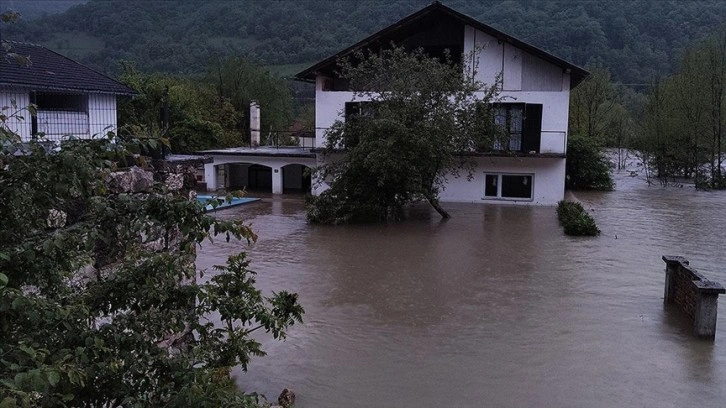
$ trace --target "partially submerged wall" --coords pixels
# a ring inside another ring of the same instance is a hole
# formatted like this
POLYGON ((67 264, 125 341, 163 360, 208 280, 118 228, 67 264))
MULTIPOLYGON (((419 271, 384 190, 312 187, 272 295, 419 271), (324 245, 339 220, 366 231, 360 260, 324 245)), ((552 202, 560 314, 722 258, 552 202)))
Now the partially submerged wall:
POLYGON ((690 266, 688 260, 679 256, 663 256, 662 258, 666 264, 666 272, 664 302, 668 304, 674 304, 686 313, 693 321, 693 328, 695 333, 698 337, 714 339, 715 335, 717 316, 717 302, 719 294, 726 293, 726 289, 718 282, 710 281, 690 266))

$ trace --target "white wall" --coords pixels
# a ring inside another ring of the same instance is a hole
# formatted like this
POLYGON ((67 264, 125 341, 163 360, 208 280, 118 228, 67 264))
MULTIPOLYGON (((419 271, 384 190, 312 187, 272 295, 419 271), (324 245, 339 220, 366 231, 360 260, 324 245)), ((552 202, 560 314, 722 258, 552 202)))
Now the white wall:
POLYGON ((0 107, 2 115, 11 116, 15 116, 6 120, 6 125, 9 130, 19 135, 23 141, 29 141, 31 134, 31 128, 32 122, 30 113, 26 109, 30 104, 29 93, 17 91, 0 91, 0 107), (18 115, 24 118, 19 120, 18 115), (15 106, 13 108, 13 101, 15 106), (17 114, 14 115, 18 110, 17 114))
POLYGON ((110 131, 117 132, 117 108, 115 95, 101 94, 88 94, 88 101, 89 129, 90 136, 95 138, 100 137, 105 137, 105 134, 110 131))
POLYGON ((565 169, 565 159, 557 158, 520 158, 498 157, 485 157, 476 159, 477 165, 472 175, 472 180, 467 180, 466 174, 461 174, 459 178, 448 176, 445 188, 440 195, 442 201, 482 203, 502 203, 532 205, 554 205, 564 197, 565 169), (484 199, 485 173, 524 174, 534 174, 533 183, 534 187, 532 200, 491 199, 484 199))
POLYGON ((471 64, 464 69, 476 70, 476 79, 490 85, 494 84, 497 75, 501 73, 500 94, 501 102, 534 103, 543 105, 541 153, 555 153, 564 154, 566 150, 566 137, 568 128, 570 75, 564 72, 562 68, 525 52, 467 25, 464 37, 464 52, 466 56, 477 48, 476 64, 471 64))

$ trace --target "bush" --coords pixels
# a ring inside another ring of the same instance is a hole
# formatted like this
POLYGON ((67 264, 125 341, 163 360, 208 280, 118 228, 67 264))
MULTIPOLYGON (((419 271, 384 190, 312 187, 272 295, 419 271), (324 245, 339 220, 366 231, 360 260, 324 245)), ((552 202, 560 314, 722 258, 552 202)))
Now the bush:
POLYGON ((583 207, 580 203, 575 202, 559 201, 557 209, 557 213, 560 224, 563 226, 565 234, 571 236, 596 236, 600 234, 600 231, 597 227, 594 219, 583 207))
POLYGON ((568 138, 567 147, 566 174, 566 188, 574 190, 593 190, 610 191, 614 188, 614 183, 610 174, 611 166, 609 161, 602 152, 599 145, 595 141, 580 135, 572 135, 568 138))

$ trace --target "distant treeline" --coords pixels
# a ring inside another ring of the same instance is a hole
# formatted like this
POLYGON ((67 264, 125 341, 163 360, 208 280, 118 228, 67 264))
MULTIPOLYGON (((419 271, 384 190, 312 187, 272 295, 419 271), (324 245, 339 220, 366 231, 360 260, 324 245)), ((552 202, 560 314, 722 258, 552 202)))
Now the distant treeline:
MULTIPOLYGON (((354 1, 342 0, 292 0, 270 1, 248 0, 233 1, 223 0, 198 1, 190 0, 162 1, 93 0, 73 7, 63 13, 20 22, 6 29, 4 37, 41 43, 104 72, 119 73, 119 60, 135 61, 141 71, 192 74, 204 72, 213 60, 232 55, 263 65, 301 64, 313 62, 330 55, 428 4, 429 0, 354 1)), ((449 0, 444 4, 582 66, 595 64, 608 68, 615 81, 622 83, 652 83, 657 78, 675 72, 684 49, 718 29, 726 20, 726 2, 720 0, 692 1, 637 0, 633 1, 587 1, 569 0, 553 1, 449 0)), ((299 66, 292 66, 282 73, 292 73, 299 66)))

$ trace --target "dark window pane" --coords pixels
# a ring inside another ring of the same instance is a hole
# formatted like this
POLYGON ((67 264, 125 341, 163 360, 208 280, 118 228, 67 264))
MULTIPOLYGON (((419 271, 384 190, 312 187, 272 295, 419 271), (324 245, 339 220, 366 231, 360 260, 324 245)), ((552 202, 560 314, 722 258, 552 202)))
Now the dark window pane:
POLYGON ((497 195, 497 189, 498 175, 486 175, 485 188, 485 196, 488 197, 496 197, 497 195))
POLYGON ((502 175, 502 197, 507 198, 525 198, 529 199, 532 198, 532 176, 512 175, 502 175))

